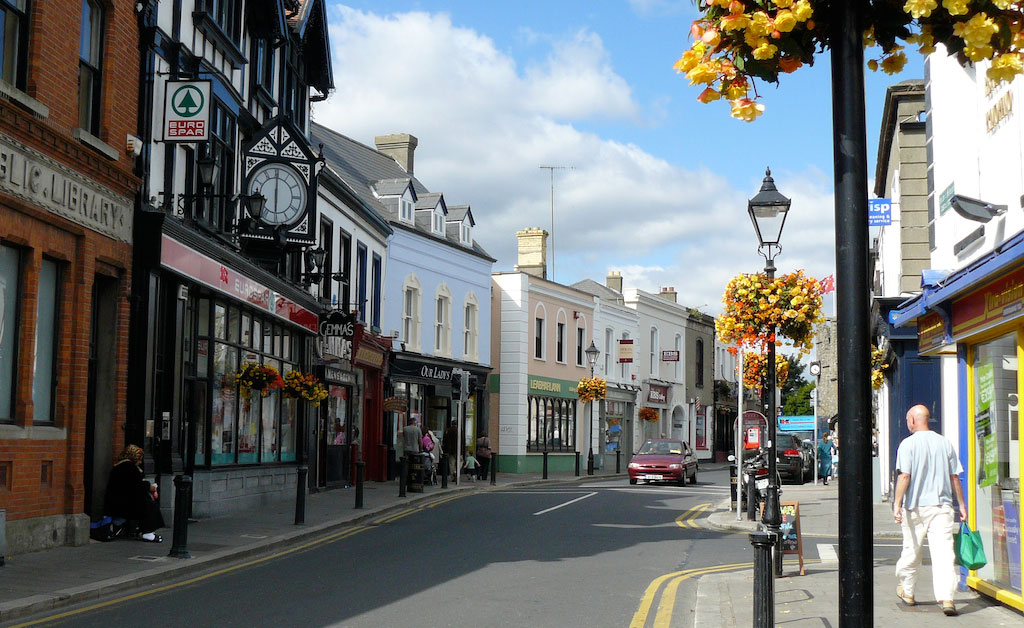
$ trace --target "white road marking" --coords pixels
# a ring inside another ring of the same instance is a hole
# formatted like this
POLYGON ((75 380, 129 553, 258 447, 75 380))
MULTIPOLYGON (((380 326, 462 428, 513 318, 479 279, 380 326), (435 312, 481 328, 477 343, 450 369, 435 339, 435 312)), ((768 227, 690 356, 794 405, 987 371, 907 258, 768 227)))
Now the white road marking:
POLYGON ((535 516, 544 514, 558 509, 569 505, 582 500, 593 496, 598 494, 595 492, 589 493, 561 504, 552 507, 538 512, 533 513, 535 516))
POLYGON ((838 556, 834 544, 817 544, 818 553, 822 563, 827 563, 838 562, 838 556))

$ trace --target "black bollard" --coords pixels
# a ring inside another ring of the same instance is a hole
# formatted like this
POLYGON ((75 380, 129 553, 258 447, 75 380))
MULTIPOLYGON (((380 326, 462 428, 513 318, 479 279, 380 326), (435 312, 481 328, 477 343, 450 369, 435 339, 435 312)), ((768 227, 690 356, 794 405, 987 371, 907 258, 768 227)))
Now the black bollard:
POLYGON ((753 622, 754 628, 774 628, 774 578, 772 562, 772 553, 773 539, 771 533, 760 531, 748 534, 755 551, 754 559, 753 622))
POLYGON ((746 488, 747 496, 747 517, 748 521, 755 521, 757 514, 757 506, 758 496, 754 478, 750 477, 748 480, 746 488))
POLYGON ((355 509, 363 509, 363 479, 365 462, 361 460, 355 463, 356 465, 355 471, 356 475, 355 496, 355 509))
POLYGON ((407 459, 404 455, 400 460, 399 469, 400 473, 399 480, 399 497, 406 497, 406 488, 408 468, 408 463, 407 459))
POLYGON ((304 524, 305 516, 305 505, 306 487, 308 468, 305 464, 297 467, 297 487, 295 511, 295 525, 300 525, 304 524))
POLYGON ((616 469, 615 473, 620 475, 621 471, 621 450, 617 449, 616 452, 616 469))
POLYGON ((580 457, 581 455, 579 451, 575 451, 575 476, 580 476, 580 457))
POLYGON ((492 452, 490 467, 490 485, 495 486, 496 484, 497 453, 492 452))
POLYGON ((449 456, 445 453, 442 453, 439 465, 439 472, 441 476, 441 488, 444 489, 448 487, 449 456))
POLYGON ((542 480, 543 479, 548 479, 548 453, 546 450, 543 454, 542 480))
POLYGON ((186 559, 191 557, 187 548, 188 509, 192 498, 192 485, 193 481, 191 475, 178 475, 173 480, 175 487, 173 534, 172 546, 169 553, 170 557, 186 559))

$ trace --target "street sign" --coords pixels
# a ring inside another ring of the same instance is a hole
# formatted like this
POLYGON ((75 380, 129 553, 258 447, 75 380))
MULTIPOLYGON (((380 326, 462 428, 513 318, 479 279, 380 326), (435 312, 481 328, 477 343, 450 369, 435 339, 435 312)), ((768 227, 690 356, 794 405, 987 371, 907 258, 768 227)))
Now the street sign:
POLYGON ((814 415, 801 415, 799 416, 785 415, 778 418, 778 430, 785 432, 812 432, 814 429, 814 415))
POLYGON ((891 199, 887 198, 869 199, 869 226, 886 226, 891 225, 891 199))
POLYGON ((168 80, 165 85, 164 128, 164 140, 170 142, 200 142, 208 140, 210 135, 209 115, 211 107, 211 82, 207 80, 189 81, 168 80))

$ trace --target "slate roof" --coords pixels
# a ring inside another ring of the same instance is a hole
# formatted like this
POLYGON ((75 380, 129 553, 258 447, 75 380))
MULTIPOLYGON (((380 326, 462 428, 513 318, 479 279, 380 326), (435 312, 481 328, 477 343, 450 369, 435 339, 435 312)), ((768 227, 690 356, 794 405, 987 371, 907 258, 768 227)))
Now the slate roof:
POLYGON ((404 178, 386 179, 374 182, 372 187, 378 196, 401 196, 410 185, 410 178, 404 178))
POLYGON ((601 299, 614 300, 622 300, 624 295, 602 284, 590 279, 585 279, 570 285, 576 289, 598 297, 601 299))
POLYGON ((439 200, 443 200, 443 195, 440 193, 427 193, 417 196, 415 207, 416 210, 433 210, 437 205, 439 200))
POLYGON ((470 206, 468 205, 460 205, 456 206, 449 206, 448 209, 447 222, 461 222, 468 214, 470 218, 470 225, 475 227, 475 221, 472 216, 470 206))

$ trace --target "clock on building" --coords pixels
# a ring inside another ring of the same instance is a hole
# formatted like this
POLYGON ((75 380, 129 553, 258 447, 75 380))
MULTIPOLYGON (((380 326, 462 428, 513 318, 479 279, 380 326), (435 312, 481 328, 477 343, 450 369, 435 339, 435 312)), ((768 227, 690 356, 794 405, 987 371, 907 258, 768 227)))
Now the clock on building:
POLYGON ((266 163, 255 170, 249 179, 249 195, 262 194, 267 201, 261 217, 263 223, 274 226, 287 226, 297 221, 305 213, 308 190, 308 185, 294 168, 282 163, 266 163))

